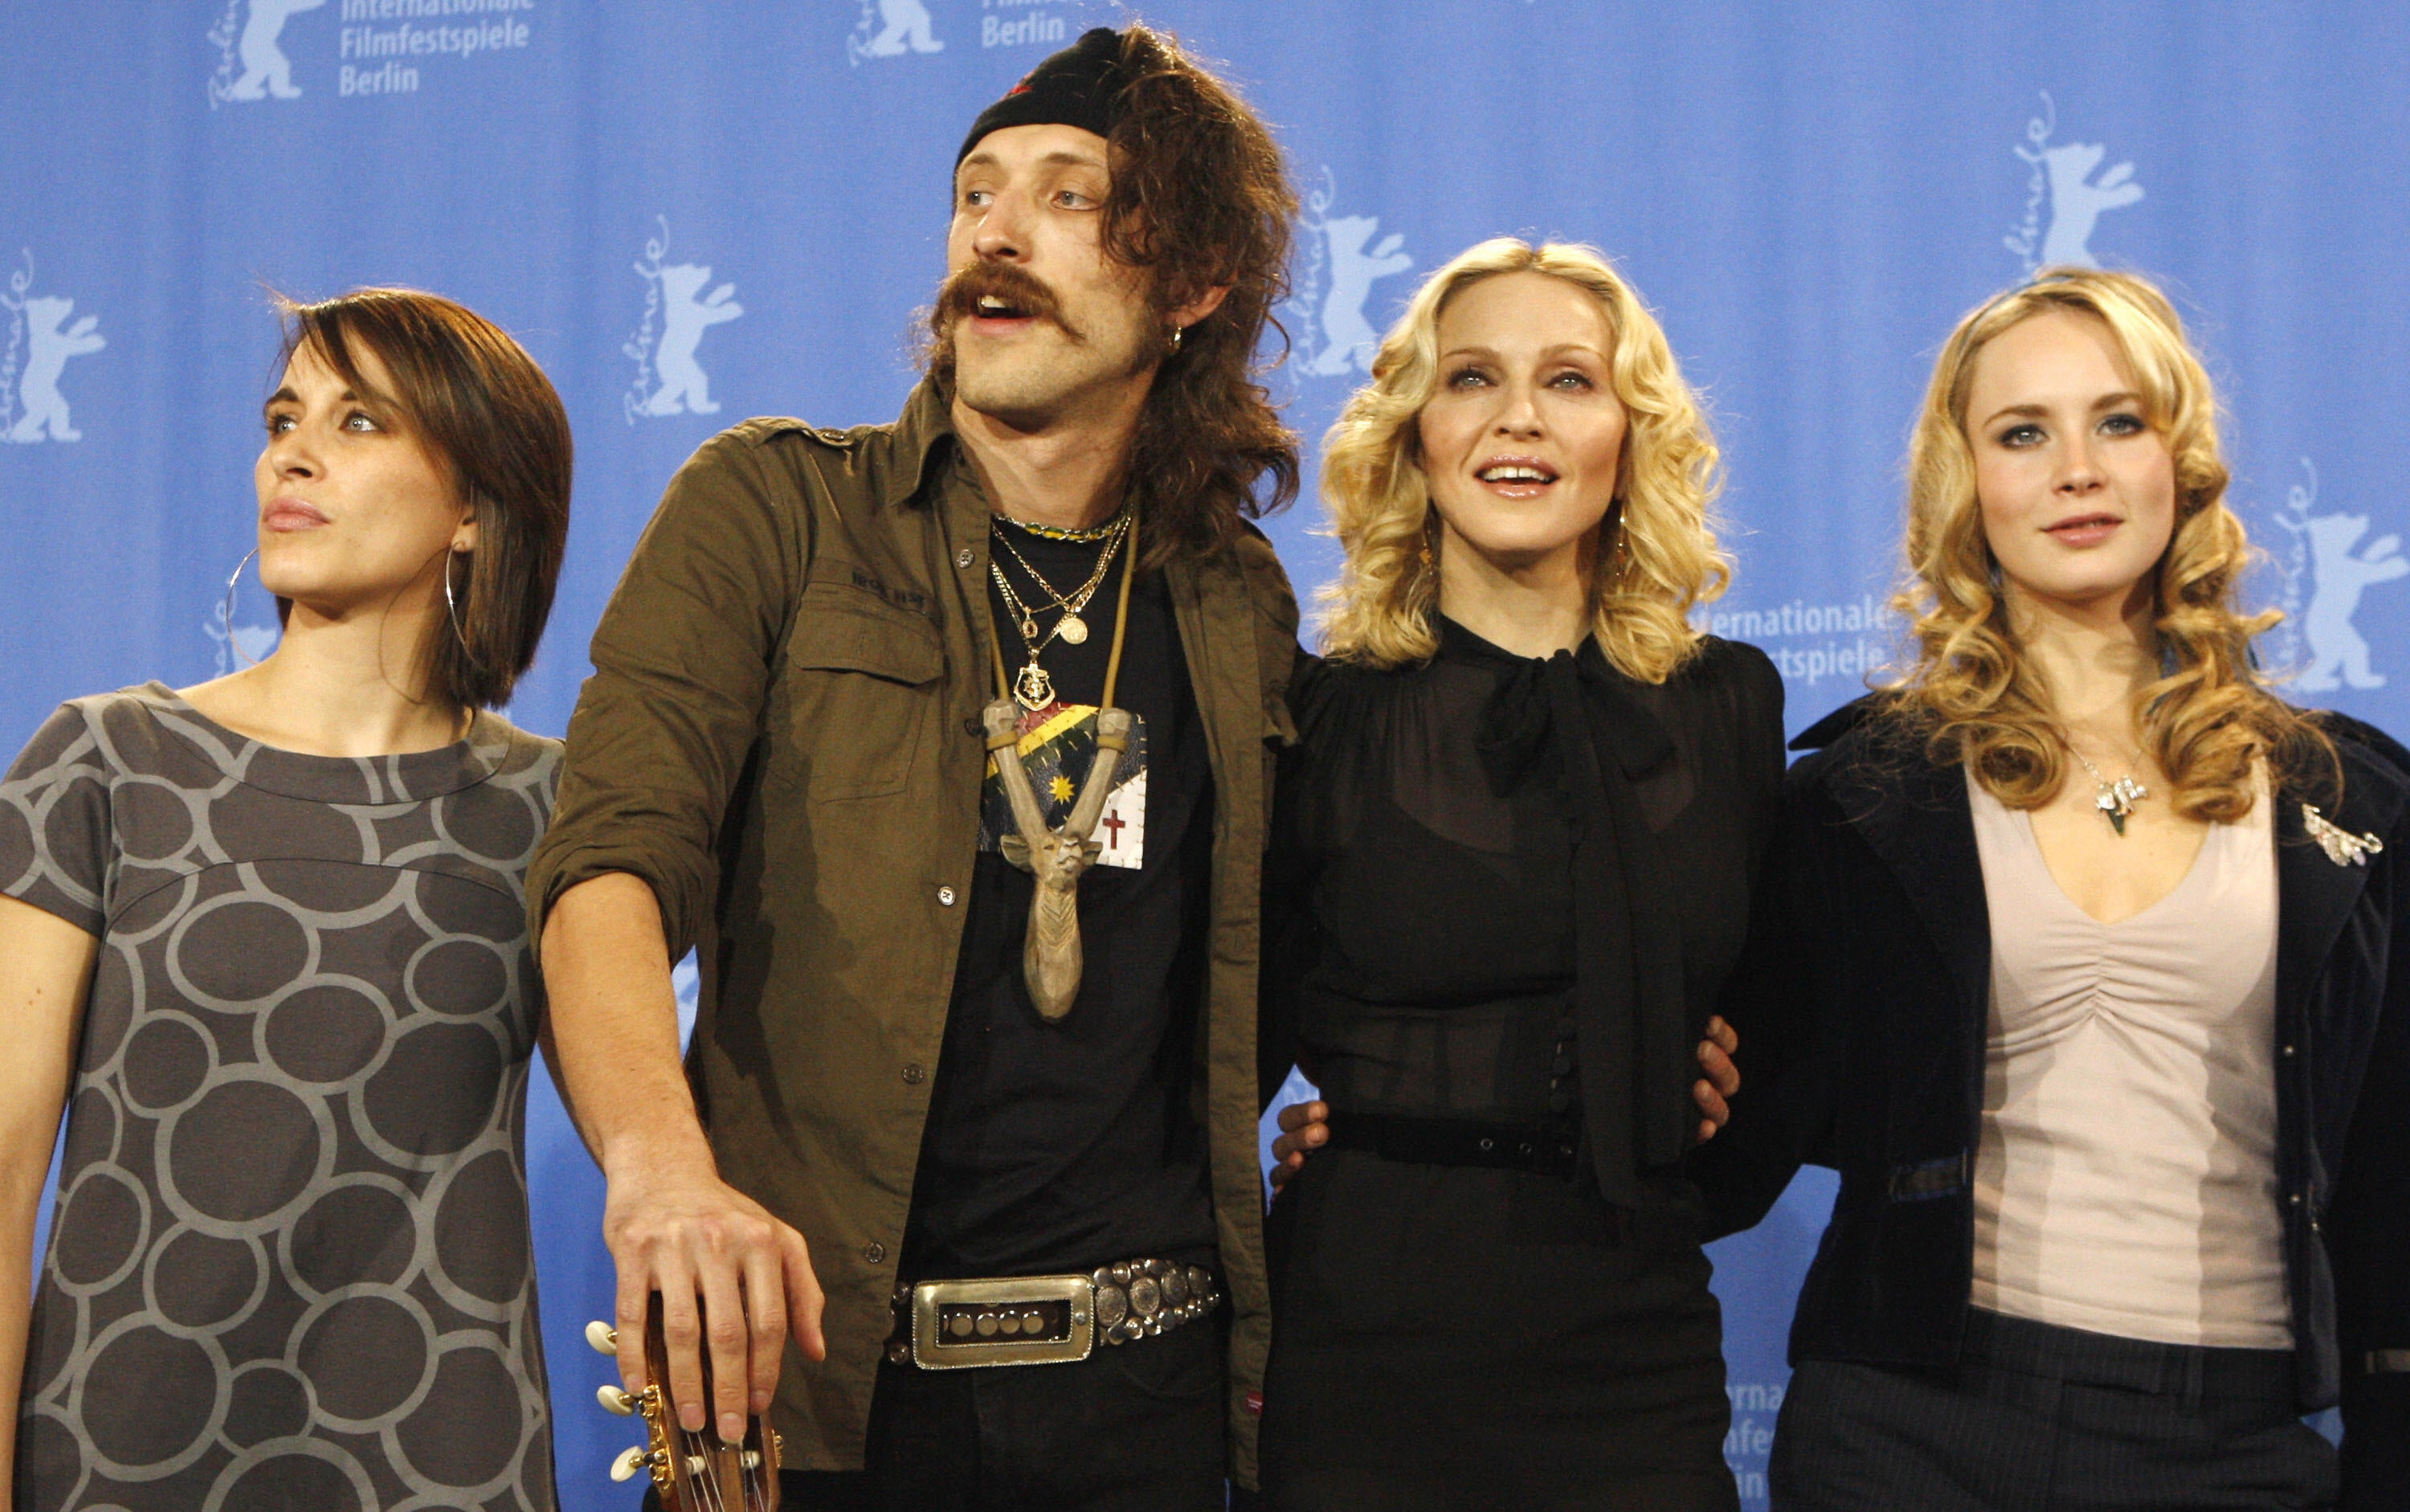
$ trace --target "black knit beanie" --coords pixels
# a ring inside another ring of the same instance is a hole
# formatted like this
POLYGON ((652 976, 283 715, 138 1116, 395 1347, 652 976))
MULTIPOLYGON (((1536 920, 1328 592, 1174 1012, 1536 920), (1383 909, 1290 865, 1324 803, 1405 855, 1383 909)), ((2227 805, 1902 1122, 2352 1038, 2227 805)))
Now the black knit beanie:
POLYGON ((1031 124, 1067 124, 1108 138, 1119 117, 1118 97, 1127 80, 1122 63, 1124 36, 1113 29, 1098 27, 1088 31, 1075 44, 1045 59, 1012 89, 979 115, 957 153, 957 167, 986 135, 1002 128, 1031 124))

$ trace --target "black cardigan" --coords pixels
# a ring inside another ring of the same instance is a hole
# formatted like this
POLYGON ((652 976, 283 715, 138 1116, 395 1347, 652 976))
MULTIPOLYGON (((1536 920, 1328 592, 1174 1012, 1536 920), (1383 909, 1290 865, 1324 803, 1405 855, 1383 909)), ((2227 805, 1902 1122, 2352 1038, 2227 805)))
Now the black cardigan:
MULTIPOLYGON (((1956 1359, 1971 1285, 1973 1161, 1982 1109, 1990 968, 1988 914, 1963 768, 1935 763, 1862 700, 1828 717, 1793 744, 1815 751, 1790 768, 1773 884, 1763 898, 1749 975, 1758 988, 1731 1005, 1740 1020, 1745 1084, 1725 1134, 1695 1157, 1724 1230, 1756 1222, 1803 1161, 1834 1167, 1842 1178, 1833 1214, 1797 1304, 1790 1357, 1928 1366, 1956 1359)), ((2302 1410, 2344 1407, 2345 1507, 2410 1508, 2410 1373, 2371 1370, 2372 1352, 2410 1350, 2410 752, 2369 725, 2323 715, 2345 770, 2341 798, 2320 806, 2342 831, 2384 841, 2363 865, 2337 864, 2305 830, 2304 804, 2319 797, 2287 785, 2278 804, 2277 1170, 2302 1410)))

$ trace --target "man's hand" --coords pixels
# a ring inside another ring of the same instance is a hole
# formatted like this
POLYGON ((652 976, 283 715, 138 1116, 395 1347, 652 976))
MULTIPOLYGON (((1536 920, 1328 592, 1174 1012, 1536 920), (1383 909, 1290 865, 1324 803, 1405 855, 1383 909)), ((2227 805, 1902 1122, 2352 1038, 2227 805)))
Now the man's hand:
POLYGON ((739 1442, 750 1415, 766 1413, 774 1398, 788 1337, 811 1359, 822 1359, 825 1349, 820 1325, 823 1301, 803 1236, 719 1179, 708 1162, 690 1159, 625 1164, 611 1174, 603 1233, 617 1268, 617 1359, 625 1388, 633 1394, 646 1385, 645 1324, 651 1293, 660 1293, 671 1397, 678 1403, 680 1427, 699 1433, 712 1418, 723 1442, 739 1442), (706 1405, 699 1359, 707 1347, 714 1388, 706 1405))
POLYGON ((1283 1132, 1275 1138, 1271 1149, 1275 1159, 1268 1176, 1276 1192, 1303 1167, 1307 1154, 1328 1141, 1328 1105, 1319 1099, 1287 1105, 1280 1111, 1277 1122, 1283 1132))
POLYGON ((1697 1141, 1704 1145, 1730 1120, 1729 1098, 1737 1094, 1741 1081, 1739 1071, 1732 1057, 1738 1050, 1738 1034, 1719 1015, 1711 1017, 1706 1027, 1706 1036, 1697 1047, 1696 1057, 1705 1074, 1692 1087, 1693 1099, 1703 1115, 1697 1141))
POLYGON ((724 1441, 741 1440, 748 1415, 769 1410, 789 1336, 811 1359, 822 1358, 821 1296, 802 1235, 721 1180, 684 1075, 661 913, 649 885, 630 874, 605 874, 568 889, 555 901, 544 924, 542 959, 548 996, 547 1051, 556 1052, 569 1107, 609 1183, 603 1235, 617 1265, 617 1359, 625 1388, 633 1394, 646 1386, 646 1321, 650 1296, 661 1294, 670 1395, 678 1403, 680 1427, 697 1433, 713 1422, 724 1441), (701 1359, 707 1346, 715 1388, 707 1403, 702 1391, 701 1359))
MULTIPOLYGON (((1693 1099, 1703 1115, 1698 1137, 1701 1144, 1711 1139, 1730 1118, 1729 1100, 1740 1087, 1740 1074, 1733 1057, 1738 1051, 1738 1034, 1720 1016, 1711 1017, 1696 1053, 1704 1076, 1692 1085, 1693 1099)), ((1275 1159, 1270 1172, 1270 1183, 1277 1191, 1302 1168, 1308 1153, 1328 1141, 1328 1103, 1316 1100, 1285 1106, 1277 1117, 1282 1132, 1270 1146, 1275 1159)))

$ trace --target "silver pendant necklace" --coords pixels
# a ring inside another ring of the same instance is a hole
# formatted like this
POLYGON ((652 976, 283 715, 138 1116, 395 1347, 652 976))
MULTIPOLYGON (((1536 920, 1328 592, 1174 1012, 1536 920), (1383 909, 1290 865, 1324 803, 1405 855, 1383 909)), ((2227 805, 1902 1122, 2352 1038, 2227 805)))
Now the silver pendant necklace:
POLYGON ((2112 781, 2070 742, 2062 738, 2062 742, 2096 780, 2095 807, 2108 819, 2118 836, 2125 834, 2127 821, 2139 802, 2149 796, 2149 791, 2129 773, 2112 781))

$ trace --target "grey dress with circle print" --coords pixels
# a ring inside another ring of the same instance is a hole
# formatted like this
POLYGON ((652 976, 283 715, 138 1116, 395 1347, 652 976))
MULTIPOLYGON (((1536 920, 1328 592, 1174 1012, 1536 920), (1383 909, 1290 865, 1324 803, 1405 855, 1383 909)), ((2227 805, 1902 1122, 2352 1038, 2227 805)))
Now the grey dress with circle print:
POLYGON ((53 1231, 38 1280, 19 1421, 16 1496, 19 1512, 468 1508, 551 1512, 556 1497, 524 1180, 523 1111, 542 995, 524 930, 523 873, 553 803, 560 747, 481 712, 462 743, 428 752, 361 760, 298 755, 233 734, 157 683, 67 703, 44 724, 0 785, 0 889, 100 938, 72 1087, 53 1231))

